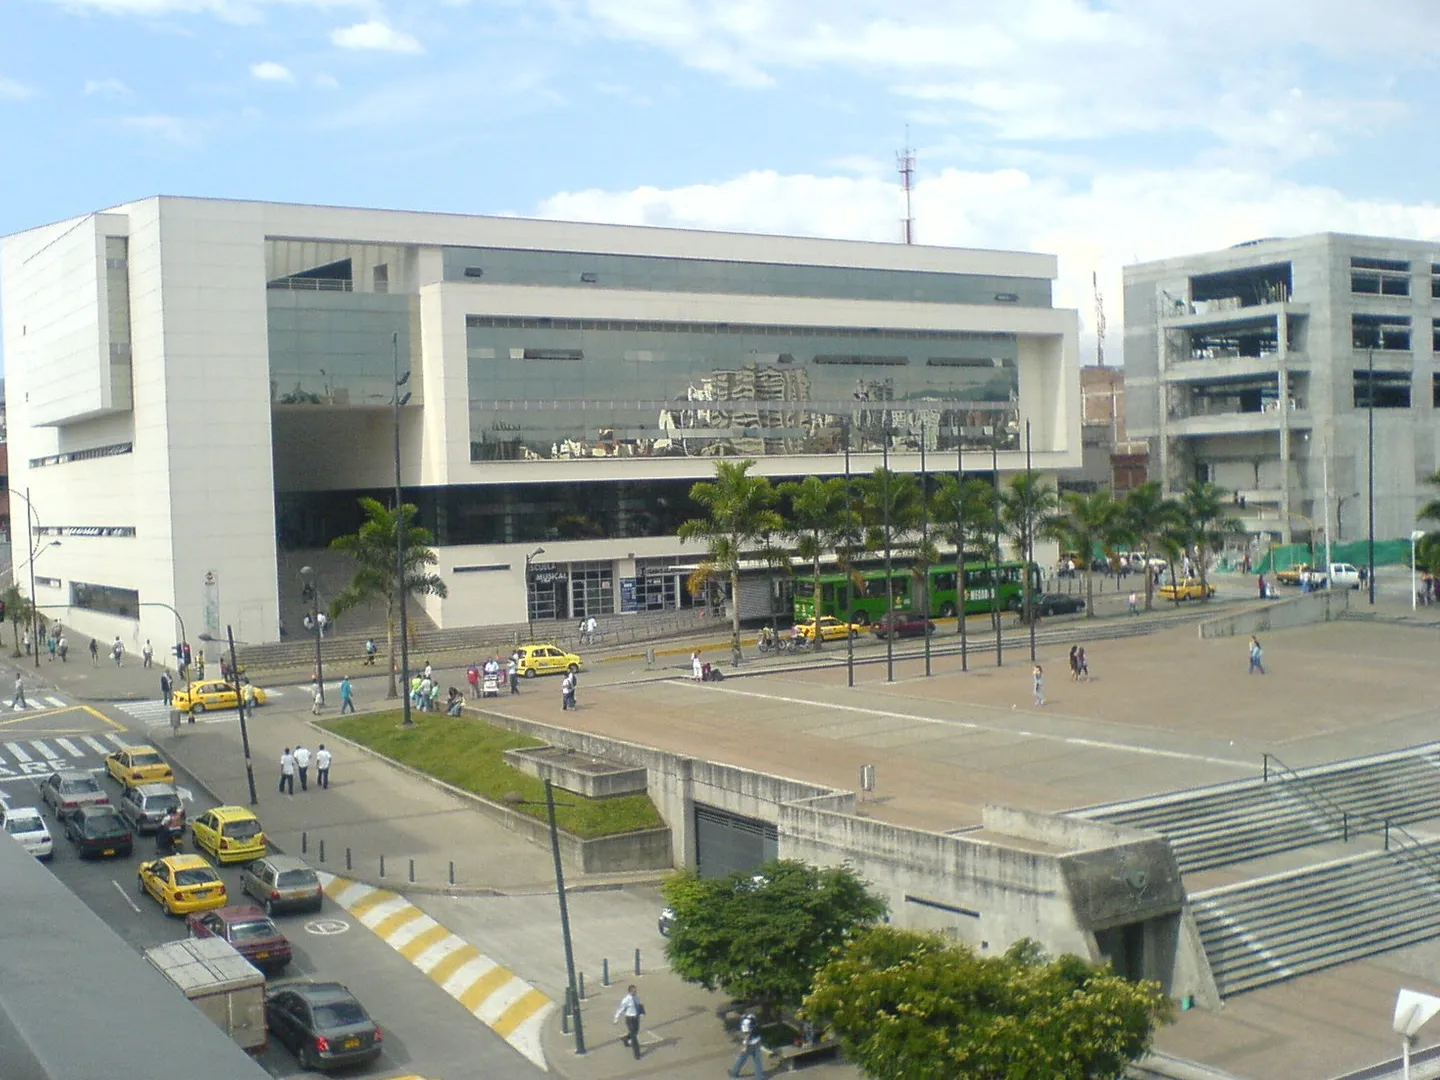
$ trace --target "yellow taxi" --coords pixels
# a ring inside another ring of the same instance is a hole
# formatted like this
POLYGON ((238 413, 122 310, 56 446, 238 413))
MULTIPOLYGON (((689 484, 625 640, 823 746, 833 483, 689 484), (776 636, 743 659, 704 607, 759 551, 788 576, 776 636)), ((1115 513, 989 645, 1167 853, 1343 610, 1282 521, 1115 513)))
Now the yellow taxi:
POLYGON ((1213 596, 1216 590, 1214 586, 1202 583, 1199 578, 1184 578, 1175 583, 1162 585, 1158 590, 1158 596, 1164 599, 1182 601, 1196 599, 1205 599, 1213 596))
MULTIPOLYGON (((848 623, 831 616, 824 616, 818 620, 820 640, 825 641, 845 640, 847 637, 854 638, 864 631, 864 627, 858 624, 848 623)), ((815 621, 804 621, 796 624, 795 631, 804 640, 808 642, 813 641, 816 629, 815 621)))
POLYGON ((198 854, 181 854, 141 863, 138 872, 138 883, 140 891, 156 900, 169 915, 183 914, 227 906, 228 899, 225 885, 215 870, 198 854))
POLYGON ((173 783, 174 775, 171 767, 154 747, 144 746, 121 747, 107 756, 105 760, 109 775, 127 789, 147 783, 173 783))
MULTIPOLYGON (((203 680, 192 683, 189 687, 176 690, 173 696, 173 707, 183 712, 202 713, 208 710, 237 708, 237 697, 233 684, 223 680, 203 680)), ((265 705, 268 697, 263 689, 255 687, 255 700, 257 705, 265 705)))
POLYGON ((267 842, 258 818, 246 808, 235 806, 220 806, 205 812, 195 819, 191 827, 192 839, 197 851, 208 851, 219 864, 248 862, 268 854, 267 842))
POLYGON ((563 651, 553 644, 533 644, 520 646, 518 650, 518 672, 525 677, 530 678, 540 675, 579 671, 584 666, 580 656, 563 651))

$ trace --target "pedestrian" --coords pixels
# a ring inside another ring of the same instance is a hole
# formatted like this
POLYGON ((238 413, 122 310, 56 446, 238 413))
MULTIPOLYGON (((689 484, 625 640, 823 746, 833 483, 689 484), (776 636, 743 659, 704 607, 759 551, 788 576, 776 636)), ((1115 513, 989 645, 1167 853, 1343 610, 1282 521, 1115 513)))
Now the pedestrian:
POLYGON ((25 655, 30 655, 31 647, 32 644, 29 630, 27 629, 24 633, 22 638, 25 655))
POLYGON ((368 638, 365 643, 365 666, 374 666, 377 652, 377 647, 373 638, 368 638))
POLYGON ((204 649, 198 651, 195 662, 197 673, 197 679, 205 679, 206 662, 204 649))
POLYGON ((738 1078, 741 1070, 748 1059, 751 1063, 757 1080, 766 1080, 763 1062, 763 1043, 759 1019, 753 1012, 747 1012, 740 1023, 741 1050, 729 1072, 729 1077, 738 1078))
POLYGON ((92 662, 92 666, 98 665, 98 655, 99 649, 97 640, 92 638, 89 646, 89 650, 92 662))
POLYGON ((1139 611, 1138 602, 1139 604, 1137 591, 1132 590, 1129 594, 1128 599, 1128 615, 1138 615, 1139 611))
POLYGON ((341 707, 340 710, 341 716, 347 712, 354 713, 355 709, 353 698, 353 688, 350 680, 347 674, 342 680, 340 684, 341 707))
POLYGON ((329 624, 328 615, 323 611, 318 614, 317 618, 318 630, 319 636, 323 639, 329 624))
POLYGON ((573 676, 568 672, 562 680, 561 684, 562 698, 562 711, 567 711, 574 707, 573 692, 573 676))
POLYGON ((587 618, 585 625, 587 644, 594 645, 598 629, 598 625, 596 617, 592 615, 587 618))
POLYGON ((255 709, 257 702, 256 692, 253 684, 247 681, 243 686, 242 697, 245 713, 247 719, 253 719, 255 709))
POLYGON ((293 797, 296 765, 296 760, 290 748, 286 746, 280 760, 280 777, 277 792, 287 793, 293 797))
POLYGON ((467 668, 466 677, 471 689, 472 696, 477 699, 481 696, 480 685, 480 672, 478 666, 473 663, 467 668))
POLYGON ((447 716, 456 717, 460 717, 463 713, 463 709, 464 695, 457 687, 450 687, 448 693, 445 711, 447 716))
POLYGON ((49 655, 49 659, 52 663, 55 660, 57 651, 58 643, 53 630, 47 634, 47 647, 49 655))
POLYGON ((312 715, 321 715, 322 707, 324 703, 323 688, 323 684, 317 681, 315 685, 312 704, 312 715))
POLYGON ((117 667, 121 667, 125 649, 123 643, 118 635, 117 635, 111 647, 110 651, 117 667))
POLYGON ((1077 678, 1083 678, 1087 683, 1090 679, 1086 649, 1082 646, 1078 648, 1077 657, 1077 678))
POLYGON ((162 672, 160 679, 160 687, 163 704, 167 706, 171 705, 173 694, 173 684, 169 672, 162 672))
POLYGON ((317 774, 317 788, 329 790, 329 777, 332 758, 331 753, 322 742, 318 747, 314 758, 317 774))
POLYGON ((1258 597, 1263 600, 1267 598, 1267 584, 1265 575, 1262 572, 1258 577, 1258 597))
POLYGON ((621 1039, 621 1045, 628 1045, 632 1048, 635 1059, 639 1059, 641 1055, 638 1039, 640 1020, 645 1014, 645 1007, 639 1000, 636 986, 631 984, 619 1004, 612 1023, 619 1022, 623 1015, 627 1032, 621 1039))
POLYGON ((692 652, 691 660, 692 678, 697 681, 701 681, 703 677, 703 666, 699 649, 692 652))
POLYGON ((1078 656, 1079 650, 1078 646, 1072 645, 1069 654, 1069 666, 1072 682, 1078 680, 1079 674, 1079 661, 1078 656))
POLYGON ((311 751, 303 745, 298 745, 293 752, 302 792, 308 790, 308 772, 312 756, 311 751))
POLYGON ((144 668, 148 669, 152 667, 153 655, 153 647, 151 641, 147 638, 142 649, 142 660, 144 668))
POLYGON ((442 691, 437 679, 431 685, 427 705, 427 711, 434 712, 439 712, 439 702, 442 691))
POLYGON ((1035 664, 1032 672, 1033 680, 1034 705, 1041 706, 1045 705, 1044 690, 1043 670, 1041 665, 1035 664))
POLYGON ((1249 666, 1247 674, 1252 674, 1257 671, 1262 675, 1266 674, 1263 664, 1263 651, 1257 637, 1252 635, 1249 645, 1249 666))
POLYGON ((62 632, 58 637, 57 646, 57 650, 62 663, 68 663, 68 640, 62 632))
POLYGON ((21 672, 17 670, 14 683, 14 691, 11 704, 12 709, 24 709, 28 708, 28 704, 26 700, 25 693, 23 676, 21 672))
POLYGON ((422 673, 424 679, 428 680, 433 678, 433 669, 431 664, 428 660, 424 665, 422 673))
POLYGON ((507 662, 506 669, 511 696, 520 694, 519 685, 519 662, 517 653, 512 653, 507 662))

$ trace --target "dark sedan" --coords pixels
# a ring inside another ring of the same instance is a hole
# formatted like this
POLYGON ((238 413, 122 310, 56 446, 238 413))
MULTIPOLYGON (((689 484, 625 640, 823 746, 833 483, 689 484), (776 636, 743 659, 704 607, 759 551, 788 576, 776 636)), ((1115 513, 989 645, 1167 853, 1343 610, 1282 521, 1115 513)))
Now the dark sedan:
POLYGON ((218 937, 230 943, 236 950, 256 967, 268 974, 274 974, 284 969, 292 959, 291 944, 269 917, 254 905, 236 905, 192 914, 187 917, 187 927, 191 937, 218 937))
POLYGON ((373 1061, 382 1051, 382 1033, 355 996, 343 985, 333 982, 295 982, 276 987, 267 994, 267 1026, 272 1036, 295 1054, 302 1070, 325 1070, 373 1061))
POLYGON ((918 637, 935 632, 935 624, 920 614, 904 612, 895 612, 883 616, 870 627, 877 638, 884 639, 893 634, 897 638, 918 637))
POLYGON ((114 808, 108 805, 80 807, 61 817, 65 836, 75 844, 77 852, 81 858, 129 856, 133 849, 133 837, 129 827, 114 808))
POLYGON ((1086 603, 1083 598, 1066 594, 1054 593, 1046 593, 1032 601, 1042 617, 1078 613, 1085 609, 1086 603))

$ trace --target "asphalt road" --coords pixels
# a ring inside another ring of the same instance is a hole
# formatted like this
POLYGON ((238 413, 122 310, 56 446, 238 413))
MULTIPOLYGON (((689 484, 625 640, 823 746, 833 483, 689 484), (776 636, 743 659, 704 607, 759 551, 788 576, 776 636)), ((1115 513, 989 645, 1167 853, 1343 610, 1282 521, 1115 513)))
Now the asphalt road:
MULTIPOLYGON (((317 977, 342 981, 359 997, 385 1032, 384 1053, 374 1065, 344 1075, 380 1078, 418 1075, 429 1080, 461 1080, 479 1075, 498 1080, 527 1080, 544 1075, 386 944, 327 900, 320 915, 283 915, 275 919, 292 943, 295 960, 278 979, 317 977)), ((137 836, 134 853, 128 858, 80 860, 47 807, 43 810, 57 845, 50 866, 57 877, 136 950, 186 936, 183 919, 167 917, 154 901, 137 890, 138 863, 154 856, 153 839, 137 836)), ((62 714, 18 718, 5 724, 0 737, 27 745, 26 740, 66 738, 77 747, 86 747, 85 734, 99 742, 118 729, 89 710, 74 709, 62 714)), ((12 776, 0 779, 0 788, 11 805, 42 805, 34 778, 12 776)), ((258 1060, 275 1078, 302 1075, 292 1055, 274 1043, 258 1060)), ((177 769, 176 784, 194 796, 186 808, 192 818, 214 804, 190 777, 177 769)), ((248 901, 240 891, 238 869, 221 869, 232 903, 248 901)), ((76 765, 104 770, 98 749, 93 760, 83 759, 76 765)), ((114 800, 119 788, 108 778, 103 781, 114 800)), ((205 1023, 198 1012, 181 1017, 205 1023)), ((163 1025, 156 1025, 157 1037, 163 1042, 163 1025)))

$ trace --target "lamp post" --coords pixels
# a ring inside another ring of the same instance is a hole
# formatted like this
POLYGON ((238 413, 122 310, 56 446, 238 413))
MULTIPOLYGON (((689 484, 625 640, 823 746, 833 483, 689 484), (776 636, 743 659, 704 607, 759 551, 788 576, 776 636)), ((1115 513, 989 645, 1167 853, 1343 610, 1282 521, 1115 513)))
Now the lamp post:
POLYGON ((307 565, 301 568, 300 575, 305 584, 301 595, 311 601, 312 626, 315 633, 315 678, 318 697, 321 705, 325 704, 323 678, 322 642, 323 634, 320 622, 319 597, 317 575, 313 568, 307 565))
MULTIPOLYGON (((884 413, 882 436, 882 505, 884 548, 884 564, 886 579, 887 618, 894 619, 894 591, 892 559, 890 509, 891 490, 888 449, 890 438, 889 410, 884 413)), ((886 633, 886 682, 894 682, 894 655, 893 650, 894 632, 886 633)))
POLYGON ((527 612, 527 629, 528 641, 533 643, 534 639, 533 626, 533 607, 530 596, 531 574, 531 563, 534 558, 546 552, 542 545, 525 556, 525 600, 527 612))
POLYGON ((546 806, 550 833, 567 976, 567 990, 575 1031, 576 1054, 586 1054, 568 911, 568 905, 559 842, 559 836, 556 815, 556 806, 574 804, 556 804, 554 797, 552 781, 547 777, 544 781, 545 791, 545 802, 507 796, 506 803, 517 806, 546 806))
MULTIPOLYGON (((1027 418, 1025 425, 1026 476, 1029 504, 1026 509, 1026 539, 1024 556, 1022 596, 1030 597, 1031 609, 1026 611, 1026 620, 1028 624, 1030 655, 1033 664, 1036 660, 1035 611, 1035 601, 1031 579, 1031 566, 1033 565, 1035 520, 1034 513, 1034 475, 1032 470, 1031 421, 1027 418)), ((1092 553, 1086 552, 1087 561, 1092 557, 1092 553)))
MULTIPOLYGON (((401 391, 410 379, 410 371, 401 374, 398 357, 398 331, 392 334, 392 355, 394 380, 393 409, 393 451, 395 476, 394 491, 394 505, 396 536, 396 587, 398 598, 401 662, 399 695, 402 702, 402 727, 414 727, 409 688, 407 599, 405 553, 405 521, 402 498, 401 441, 401 407, 411 399, 411 393, 401 391)), ((392 685, 395 675, 392 662, 392 685)))
MULTIPOLYGON (((188 643, 184 621, 177 610, 170 605, 162 602, 148 601, 142 601, 138 606, 159 606, 171 612, 180 627, 180 646, 182 650, 188 643)), ((190 684, 189 673, 189 665, 184 665, 187 684, 187 688, 190 684)), ((232 665, 234 660, 232 655, 232 665)))
POLYGON ((1374 344, 1367 351, 1367 413, 1368 435, 1368 563, 1367 571, 1368 589, 1368 602, 1372 607, 1375 602, 1375 510, 1374 493, 1375 473, 1374 452, 1375 448, 1374 381, 1374 344))
POLYGON ((1001 556, 1001 501, 1000 480, 998 468, 998 445, 999 433, 997 420, 992 428, 992 463, 994 534, 993 539, 993 563, 990 571, 991 615, 995 639, 997 667, 1003 666, 1003 651, 1002 632, 998 605, 999 579, 1001 556))
MULTIPOLYGON (((243 694, 243 689, 236 654, 236 643, 231 625, 227 624, 227 635, 226 642, 230 656, 231 677, 236 695, 236 706, 242 740, 242 748, 248 789, 249 805, 253 806, 258 804, 258 796, 254 777, 253 762, 248 734, 248 719, 243 694)), ((219 640, 207 632, 201 632, 197 637, 201 642, 218 644, 219 640)), ((161 604, 157 606, 169 606, 161 604)))
POLYGON ((1416 1034, 1422 1026, 1440 1012, 1440 998, 1408 989, 1401 989, 1398 994, 1391 1028, 1402 1037, 1402 1080, 1410 1080, 1410 1046, 1416 1034))
POLYGON ((1423 530, 1412 530, 1410 534, 1411 549, 1411 586, 1412 612, 1416 610, 1418 604, 1417 561, 1416 554, 1418 541, 1427 535, 1423 530))
POLYGON ((922 520, 921 525, 921 540, 922 550, 925 554, 923 570, 924 605, 922 613, 923 619, 925 674, 928 678, 932 673, 932 662, 930 632, 930 586, 928 522, 929 514, 929 482, 926 455, 926 423, 922 420, 920 427, 920 464, 922 520))
POLYGON ((964 562, 965 522, 963 460, 963 441, 964 429, 957 419, 956 433, 957 530, 956 572, 957 603, 956 608, 957 625, 961 646, 962 673, 968 671, 967 612, 967 593, 964 562))
MULTIPOLYGON (((27 486, 24 492, 11 488, 10 493, 22 498, 27 507, 27 547, 29 551, 29 574, 31 611, 30 628, 35 665, 38 670, 40 646, 38 628, 38 603, 36 599, 34 561, 38 554, 34 541, 32 519, 36 517, 27 486)), ((59 542, 55 541, 49 546, 58 546, 59 542)), ((38 527, 38 519, 33 523, 38 527)))
MULTIPOLYGON (((844 441, 845 483, 845 527, 846 563, 847 569, 851 564, 854 548, 852 540, 853 534, 853 514, 850 433, 852 428, 848 417, 842 430, 844 441)), ((847 687, 854 688, 854 638, 847 632, 846 636, 847 650, 847 687)), ((850 622, 851 605, 847 604, 847 610, 843 613, 846 623, 850 622)), ((850 591, 854 586, 852 581, 848 581, 845 587, 847 599, 850 591)), ((819 604, 818 596, 814 603, 819 604)))

